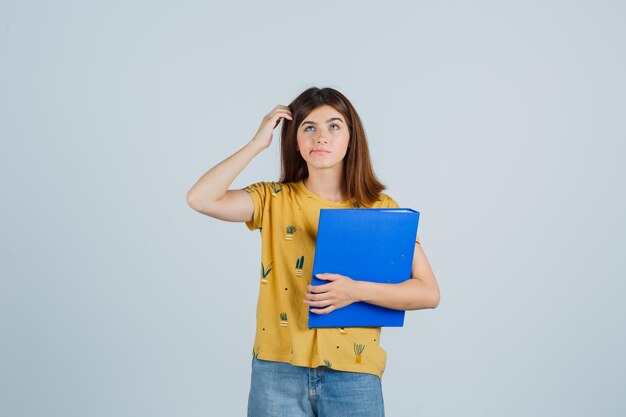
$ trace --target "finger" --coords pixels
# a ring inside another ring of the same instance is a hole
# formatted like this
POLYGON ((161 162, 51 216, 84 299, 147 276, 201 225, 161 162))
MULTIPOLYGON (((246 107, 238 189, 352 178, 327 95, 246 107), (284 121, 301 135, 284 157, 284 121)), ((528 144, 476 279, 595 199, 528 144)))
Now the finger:
POLYGON ((311 285, 308 285, 307 290, 312 293, 322 293, 326 292, 330 290, 330 284, 324 284, 315 286, 311 285))
POLYGON ((290 115, 292 114, 290 110, 287 108, 274 108, 270 113, 270 114, 281 113, 290 115))
POLYGON ((277 112, 283 112, 287 113, 291 115, 292 113, 289 107, 287 106, 283 106, 279 105, 273 108, 270 114, 277 112))
POLYGON ((310 300, 303 300, 305 304, 306 304, 312 307, 322 308, 325 307, 332 305, 334 303, 330 300, 312 301, 310 300))
POLYGON ((318 309, 314 308, 310 309, 311 312, 317 314, 327 314, 335 310, 335 308, 332 304, 331 306, 322 309, 318 309))
POLYGON ((316 277, 322 280, 331 281, 333 281, 342 276, 338 274, 328 273, 319 273, 321 274, 316 274, 316 277))
POLYGON ((270 113, 267 115, 273 117, 277 115, 280 117, 286 118, 290 120, 293 120, 293 116, 291 112, 287 110, 275 110, 270 113))
POLYGON ((274 122, 274 127, 276 127, 281 120, 284 119, 293 120, 293 118, 289 114, 277 112, 270 117, 269 120, 274 122))
POLYGON ((306 299, 312 301, 319 301, 326 300, 330 299, 330 294, 328 293, 306 293, 305 296, 306 299))
POLYGON ((273 114, 272 116, 267 119, 267 122, 272 124, 273 128, 276 128, 282 119, 284 119, 293 120, 291 116, 285 113, 278 113, 280 112, 273 114))
POLYGON ((268 120, 270 120, 282 117, 289 118, 291 121, 292 119, 291 111, 290 113, 288 110, 274 109, 264 117, 268 120))
POLYGON ((268 115, 266 117, 267 122, 273 122, 278 123, 280 120, 281 119, 285 118, 291 120, 293 120, 290 115, 277 113, 276 114, 268 115))

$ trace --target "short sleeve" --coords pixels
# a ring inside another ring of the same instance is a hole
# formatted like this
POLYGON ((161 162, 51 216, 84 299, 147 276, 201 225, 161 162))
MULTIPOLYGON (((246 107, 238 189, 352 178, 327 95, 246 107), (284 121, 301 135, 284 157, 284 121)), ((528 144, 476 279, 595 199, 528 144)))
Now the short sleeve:
POLYGON ((387 207, 390 208, 398 208, 400 207, 398 203, 392 198, 388 196, 387 197, 388 201, 387 203, 387 207))
POLYGON ((252 220, 245 223, 249 230, 255 230, 261 228, 264 208, 267 192, 267 187, 266 183, 262 182, 258 182, 245 187, 243 190, 247 192, 250 196, 253 202, 254 206, 254 212, 252 220))

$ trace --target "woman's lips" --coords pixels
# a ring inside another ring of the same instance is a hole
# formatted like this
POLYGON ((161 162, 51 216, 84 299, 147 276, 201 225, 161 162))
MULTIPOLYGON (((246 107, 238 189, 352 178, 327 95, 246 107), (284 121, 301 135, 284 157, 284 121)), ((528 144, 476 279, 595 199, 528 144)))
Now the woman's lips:
POLYGON ((324 150, 313 150, 312 153, 317 154, 325 154, 330 153, 330 151, 324 150))

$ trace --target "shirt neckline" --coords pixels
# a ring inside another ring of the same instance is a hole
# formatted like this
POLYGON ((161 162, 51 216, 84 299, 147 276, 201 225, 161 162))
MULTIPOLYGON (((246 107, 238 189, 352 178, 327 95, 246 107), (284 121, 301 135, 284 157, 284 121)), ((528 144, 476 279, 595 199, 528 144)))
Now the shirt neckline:
POLYGON ((336 202, 325 199, 315 193, 309 189, 305 186, 303 180, 299 180, 296 184, 300 189, 306 196, 315 200, 322 204, 333 207, 352 207, 355 201, 354 197, 346 201, 340 202, 336 202))

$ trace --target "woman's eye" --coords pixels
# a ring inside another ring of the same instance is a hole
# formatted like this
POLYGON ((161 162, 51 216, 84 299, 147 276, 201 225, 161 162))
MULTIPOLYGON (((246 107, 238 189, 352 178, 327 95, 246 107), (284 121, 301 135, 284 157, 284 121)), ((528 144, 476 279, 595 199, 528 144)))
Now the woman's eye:
MULTIPOLYGON (((331 130, 336 130, 340 129, 340 126, 337 124, 330 124, 331 130)), ((314 130, 314 127, 312 126, 308 126, 304 128, 305 133, 306 132, 310 132, 314 130)))

